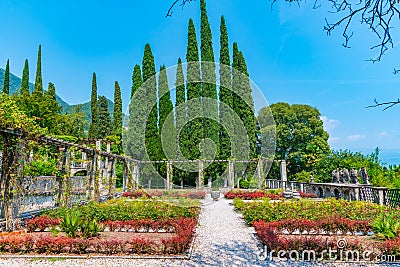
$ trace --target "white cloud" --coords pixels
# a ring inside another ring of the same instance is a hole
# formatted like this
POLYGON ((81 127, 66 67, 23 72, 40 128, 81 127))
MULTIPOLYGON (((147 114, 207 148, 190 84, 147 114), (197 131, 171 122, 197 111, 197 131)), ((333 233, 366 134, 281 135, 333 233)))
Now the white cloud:
POLYGON ((388 135, 388 133, 384 131, 380 133, 379 132, 379 137, 382 138, 386 138, 388 135))
POLYGON ((347 141, 348 140, 352 142, 354 141, 358 141, 365 138, 365 135, 361 135, 357 134, 355 135, 351 135, 347 137, 347 141))
POLYGON ((332 142, 336 142, 341 140, 341 138, 339 137, 329 137, 329 140, 327 141, 332 142))
POLYGON ((331 119, 329 119, 329 118, 325 116, 322 116, 320 117, 323 122, 324 129, 329 132, 330 131, 336 128, 339 124, 340 123, 339 120, 331 119))

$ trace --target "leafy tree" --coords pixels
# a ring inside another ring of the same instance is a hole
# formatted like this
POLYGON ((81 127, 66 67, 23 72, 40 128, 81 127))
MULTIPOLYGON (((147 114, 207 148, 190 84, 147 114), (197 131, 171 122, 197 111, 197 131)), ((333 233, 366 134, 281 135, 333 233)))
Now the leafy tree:
POLYGON ((154 57, 152 53, 150 45, 146 43, 142 64, 143 76, 143 80, 146 85, 147 99, 145 100, 152 108, 148 117, 147 122, 145 136, 145 142, 148 155, 151 160, 155 160, 159 159, 158 150, 158 139, 159 141, 157 124, 158 120, 157 99, 156 93, 157 89, 155 75, 156 73, 155 68, 154 57))
MULTIPOLYGON (((302 171, 315 172, 317 164, 325 154, 329 153, 330 149, 328 142, 328 133, 324 130, 320 112, 317 109, 307 105, 301 105, 297 104, 291 105, 287 103, 276 103, 269 107, 274 117, 276 124, 276 146, 275 159, 280 160, 287 160, 288 174, 290 177, 302 171)), ((263 120, 263 116, 268 116, 269 113, 266 107, 259 112, 259 120, 263 120)))
MULTIPOLYGON (((228 35, 225 20, 223 16, 221 16, 220 33, 220 59, 219 57, 220 65, 219 73, 220 75, 220 87, 219 91, 220 111, 220 121, 225 123, 229 123, 229 121, 224 120, 224 116, 230 111, 227 109, 234 110, 232 93, 231 86, 232 82, 230 66, 231 65, 229 52, 229 48, 228 35)), ((231 145, 229 136, 225 129, 222 127, 220 131, 220 150, 221 148, 220 156, 222 159, 226 159, 230 158, 231 145)))
POLYGON ((96 138, 100 138, 102 139, 104 138, 112 133, 112 125, 110 113, 108 109, 108 101, 106 97, 104 96, 100 96, 98 100, 97 113, 98 115, 97 120, 98 118, 98 131, 97 136, 93 136, 96 138))
POLYGON ((5 71, 4 78, 3 93, 9 95, 10 83, 9 85, 10 79, 9 81, 10 77, 9 60, 7 60, 6 68, 5 71))
POLYGON ((121 92, 120 87, 117 81, 115 81, 114 98, 114 103, 113 122, 113 131, 115 135, 121 136, 122 132, 122 103, 121 92))
POLYGON ((98 129, 97 110, 97 87, 96 74, 94 71, 93 75, 92 80, 91 103, 91 120, 89 128, 89 138, 95 138, 97 135, 98 137, 98 129))
POLYGON ((57 123, 57 130, 59 134, 81 138, 85 138, 85 130, 87 126, 87 121, 85 118, 85 114, 83 111, 82 105, 77 105, 72 108, 72 112, 68 114, 59 114, 60 118, 57 123))

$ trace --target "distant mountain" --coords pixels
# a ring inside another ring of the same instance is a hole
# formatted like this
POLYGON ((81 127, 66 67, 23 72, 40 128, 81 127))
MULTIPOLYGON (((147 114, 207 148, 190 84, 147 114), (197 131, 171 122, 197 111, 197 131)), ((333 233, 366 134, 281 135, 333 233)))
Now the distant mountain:
MULTIPOLYGON (((20 90, 22 79, 11 73, 10 74, 10 93, 13 94, 18 91, 20 90)), ((71 110, 71 106, 63 100, 57 95, 56 98, 58 102, 63 109, 63 112, 70 112, 71 110)), ((1 68, 0 69, 0 90, 3 90, 4 82, 4 78, 5 70, 1 68)), ((34 86, 34 84, 30 83, 29 82, 29 87, 31 92, 33 92, 34 86)))
MULTIPOLYGON (((10 74, 10 94, 13 94, 19 90, 21 86, 22 79, 15 75, 11 73, 10 74)), ((62 112, 67 113, 71 113, 74 107, 78 106, 78 104, 76 105, 70 105, 67 103, 57 95, 56 98, 58 102, 62 108, 62 112)), ((89 121, 91 117, 91 111, 90 102, 87 102, 82 104, 82 110, 85 114, 86 115, 86 119, 89 121)), ((3 90, 5 69, 0 68, 0 91, 3 90)), ((111 114, 112 116, 114 108, 114 104, 111 100, 107 99, 108 101, 108 107, 111 114)), ((33 92, 34 87, 34 83, 29 83, 30 92, 33 92)), ((90 93, 89 90, 88 93, 90 93)))

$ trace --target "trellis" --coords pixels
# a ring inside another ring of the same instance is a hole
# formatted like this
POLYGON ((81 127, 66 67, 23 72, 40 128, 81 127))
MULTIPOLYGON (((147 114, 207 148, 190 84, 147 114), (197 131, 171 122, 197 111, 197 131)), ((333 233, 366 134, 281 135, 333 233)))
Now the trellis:
MULTIPOLYGON (((106 151, 101 150, 103 140, 96 140, 96 149, 83 144, 78 144, 43 135, 36 139, 37 143, 55 147, 57 152, 57 168, 60 174, 55 177, 49 178, 54 185, 49 191, 54 194, 54 206, 67 206, 82 200, 91 200, 98 201, 105 198, 113 198, 116 191, 116 165, 119 160, 123 165, 123 191, 131 191, 141 188, 161 188, 168 190, 185 187, 183 183, 177 185, 173 183, 176 165, 183 164, 192 164, 197 171, 195 186, 198 189, 204 188, 205 184, 211 188, 213 180, 205 182, 205 174, 207 170, 207 164, 218 163, 227 165, 226 172, 216 181, 218 186, 229 188, 238 187, 241 176, 238 170, 249 164, 256 164, 257 187, 261 189, 265 178, 265 168, 271 161, 266 159, 240 160, 176 160, 142 161, 111 153, 111 143, 106 143, 106 151), (77 178, 72 175, 79 171, 84 171, 86 175, 83 182, 79 182, 81 187, 84 183, 84 188, 77 188, 73 186, 77 178), (165 164, 166 176, 162 177, 152 168, 156 164, 165 164), (75 151, 80 151, 81 157, 79 164, 75 164, 75 151), (146 165, 151 167, 147 169, 146 165)), ((2 217, 6 218, 7 230, 14 229, 17 224, 23 197, 29 195, 29 187, 25 183, 30 179, 24 176, 24 164, 33 157, 31 152, 27 157, 26 149, 27 135, 20 130, 0 128, 0 133, 3 138, 4 149, 2 154, 0 187, 1 195, 0 209, 2 217)))

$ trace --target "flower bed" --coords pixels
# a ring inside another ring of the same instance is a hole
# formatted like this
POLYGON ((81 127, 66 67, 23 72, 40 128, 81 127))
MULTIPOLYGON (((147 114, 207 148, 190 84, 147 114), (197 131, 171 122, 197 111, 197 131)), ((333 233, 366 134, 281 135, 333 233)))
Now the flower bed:
MULTIPOLYGON (((273 200, 282 199, 283 199, 283 192, 281 191, 276 190, 260 191, 255 191, 235 190, 231 190, 225 194, 225 198, 229 199, 233 199, 238 198, 244 200, 251 200, 255 199, 268 198, 273 200)), ((317 195, 309 193, 305 193, 300 190, 298 192, 302 198, 317 198, 317 195)))
POLYGON ((279 194, 267 193, 263 191, 256 191, 250 192, 252 191, 234 190, 228 191, 230 192, 225 193, 225 198, 229 199, 233 199, 238 198, 244 200, 249 200, 265 198, 274 199, 274 200, 283 198, 282 197, 282 194, 279 194))
POLYGON ((112 239, 104 237, 104 234, 98 237, 86 239, 78 238, 71 238, 63 236, 50 236, 45 233, 40 233, 28 234, 21 236, 13 236, 0 238, 0 252, 17 253, 33 253, 46 254, 50 253, 57 254, 61 253, 78 254, 84 254, 91 253, 112 255, 113 254, 179 254, 184 253, 189 246, 193 236, 197 222, 194 218, 180 218, 170 222, 170 225, 173 229, 174 235, 169 234, 165 237, 159 235, 157 240, 147 237, 143 234, 139 235, 131 232, 127 232, 130 236, 122 239, 114 235, 112 239))
POLYGON ((141 190, 136 190, 138 191, 130 192, 124 192, 122 196, 124 197, 131 198, 138 198, 145 197, 149 198, 154 197, 161 197, 165 196, 168 197, 179 198, 184 197, 182 198, 197 199, 204 199, 206 195, 206 192, 202 191, 163 191, 159 190, 146 192, 141 190))
MULTIPOLYGON (((321 255, 328 250, 356 253, 361 256, 366 250, 368 254, 368 260, 375 260, 377 255, 389 255, 400 256, 400 229, 389 229, 389 222, 398 220, 400 214, 400 210, 364 202, 352 202, 332 199, 320 201, 305 200, 277 202, 273 203, 269 201, 245 202, 240 199, 234 199, 235 208, 242 211, 244 218, 249 225, 253 225, 259 238, 269 252, 282 250, 287 253, 291 251, 306 252, 311 251, 321 255), (395 239, 389 239, 392 235, 395 239)), ((330 260, 325 257, 317 260, 330 260)))
POLYGON ((366 235, 372 231, 371 220, 354 220, 343 218, 330 217, 330 218, 321 219, 316 221, 307 220, 301 219, 292 219, 276 221, 272 222, 258 221, 253 222, 253 225, 256 230, 264 231, 266 229, 271 229, 278 234, 292 234, 297 233, 301 234, 328 235, 339 235, 358 234, 362 234, 366 235))
MULTIPOLYGON (((170 218, 176 218, 180 217, 189 218, 197 218, 199 210, 199 206, 182 206, 160 201, 151 200, 141 201, 135 200, 129 201, 125 201, 125 199, 119 199, 115 200, 111 200, 103 203, 91 202, 87 206, 74 207, 72 210, 80 212, 83 217, 89 220, 95 219, 99 222, 104 222, 108 220, 116 221, 121 220, 121 221, 130 220, 145 219, 158 220, 158 221, 170 218)), ((54 219, 63 217, 71 209, 67 208, 58 208, 60 209, 46 211, 45 214, 54 219)))
POLYGON ((133 200, 119 199, 100 203, 90 203, 86 206, 70 208, 60 208, 56 210, 47 211, 42 215, 25 221, 28 233, 18 236, 7 236, 0 238, 0 252, 13 253, 24 253, 57 254, 61 253, 76 254, 104 254, 108 255, 117 254, 182 254, 187 250, 192 240, 196 227, 199 210, 199 206, 181 206, 154 200, 133 200))
POLYGON ((331 199, 320 201, 305 200, 276 202, 264 201, 252 202, 246 203, 240 199, 234 199, 235 208, 241 211, 246 222, 250 225, 255 221, 261 220, 268 222, 292 219, 305 219, 314 221, 326 218, 327 214, 332 217, 352 219, 353 220, 370 220, 377 217, 381 214, 391 212, 396 212, 400 214, 399 209, 395 210, 388 207, 370 203, 358 201, 350 202, 343 200, 339 200, 331 199))

